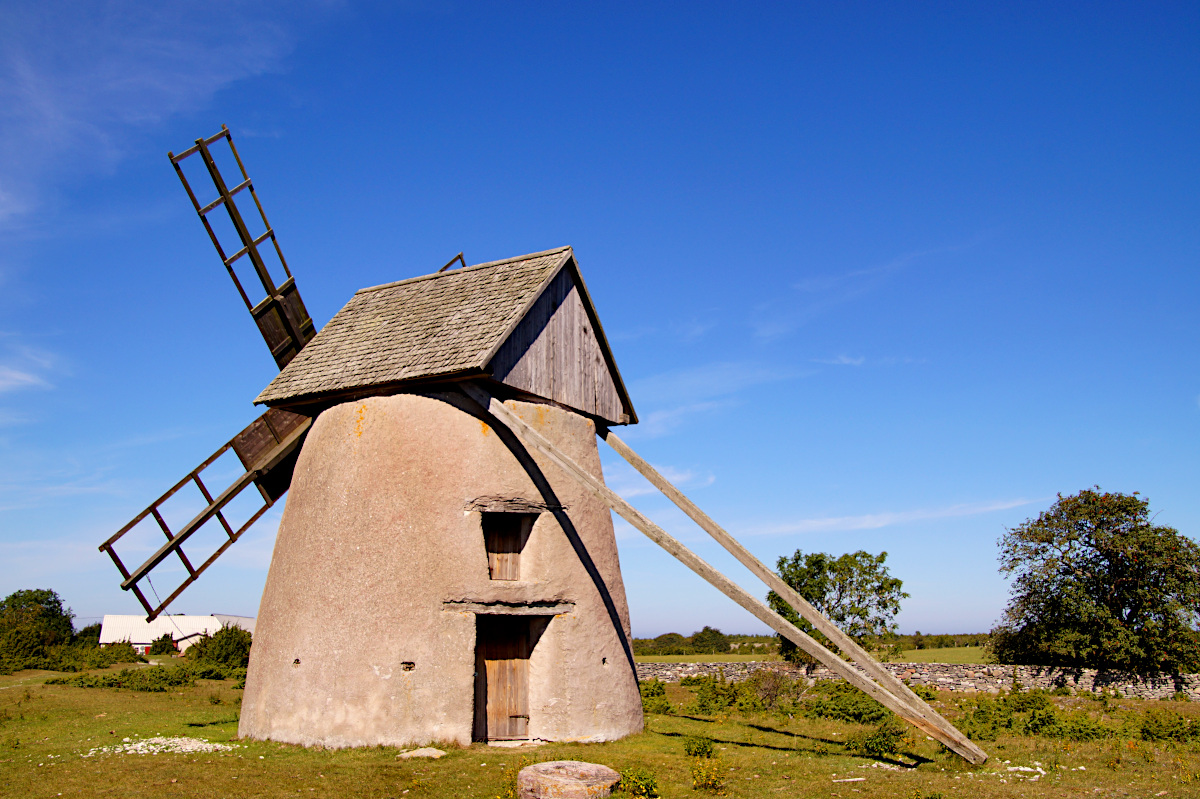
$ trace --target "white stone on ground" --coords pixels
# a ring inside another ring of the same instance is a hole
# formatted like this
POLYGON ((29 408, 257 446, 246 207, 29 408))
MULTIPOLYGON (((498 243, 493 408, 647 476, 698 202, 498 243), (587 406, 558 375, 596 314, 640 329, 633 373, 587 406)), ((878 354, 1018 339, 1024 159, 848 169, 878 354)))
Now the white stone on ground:
POLYGON ((100 754, 156 754, 165 753, 180 754, 230 751, 237 746, 213 743, 199 739, 187 737, 155 737, 135 741, 125 738, 125 742, 112 746, 94 748, 80 757, 89 757, 100 754))
POLYGON ((426 747, 399 753, 397 757, 406 759, 411 758, 440 758, 447 753, 443 751, 432 747, 426 747))
POLYGON ((526 767, 519 772, 517 781, 518 799, 588 799, 610 797, 612 789, 620 779, 619 773, 607 766, 577 761, 551 761, 526 767))

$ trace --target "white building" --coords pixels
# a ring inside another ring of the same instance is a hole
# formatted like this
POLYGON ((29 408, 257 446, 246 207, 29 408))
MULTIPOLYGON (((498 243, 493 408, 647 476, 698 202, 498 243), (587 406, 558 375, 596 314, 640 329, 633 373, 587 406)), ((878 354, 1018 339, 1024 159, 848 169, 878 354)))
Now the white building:
POLYGON ((141 615, 121 615, 107 614, 103 618, 99 643, 103 645, 127 641, 141 654, 145 654, 153 641, 169 633, 180 651, 184 651, 205 634, 212 635, 224 626, 236 626, 253 633, 255 625, 255 618, 223 614, 201 615, 163 615, 148 623, 141 615))

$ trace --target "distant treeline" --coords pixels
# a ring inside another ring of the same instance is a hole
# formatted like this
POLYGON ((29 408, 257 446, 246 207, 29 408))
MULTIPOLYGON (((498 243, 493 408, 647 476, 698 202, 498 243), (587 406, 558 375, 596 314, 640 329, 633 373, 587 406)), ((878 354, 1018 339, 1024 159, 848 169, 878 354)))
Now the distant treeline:
POLYGON ((655 638, 634 638, 632 642, 634 655, 680 655, 703 654, 721 654, 730 652, 732 643, 741 643, 747 639, 767 641, 774 647, 774 636, 747 636, 727 635, 715 628, 706 625, 702 630, 687 636, 674 632, 661 635, 655 638))
POLYGON ((912 635, 897 635, 893 641, 903 650, 985 646, 989 638, 989 633, 957 634, 926 634, 917 631, 912 635))
MULTIPOLYGON (((723 634, 717 629, 707 626, 687 637, 679 633, 667 633, 654 638, 636 638, 632 640, 634 655, 677 655, 733 653, 773 653, 778 651, 778 637, 774 635, 723 634)), ((905 650, 983 646, 989 638, 988 633, 956 634, 924 634, 919 631, 912 634, 891 636, 887 641, 876 642, 875 647, 881 649, 886 647, 901 651, 905 650)))

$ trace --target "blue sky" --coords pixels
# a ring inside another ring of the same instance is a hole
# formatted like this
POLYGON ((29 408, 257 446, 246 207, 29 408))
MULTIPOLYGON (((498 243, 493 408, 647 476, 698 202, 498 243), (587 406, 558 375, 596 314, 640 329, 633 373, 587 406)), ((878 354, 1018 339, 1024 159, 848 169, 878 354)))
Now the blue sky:
MULTIPOLYGON (((208 3, 0 3, 0 591, 54 587, 83 619, 138 609, 97 545, 258 414, 250 402, 275 370, 165 157, 229 124, 315 321, 325 323, 358 288, 431 272, 461 250, 472 263, 573 244, 642 422, 622 435, 767 563, 794 551, 882 551, 909 593, 899 626, 928 632, 985 631, 999 618, 1008 590, 996 567, 997 537, 1064 494, 1090 486, 1148 495, 1158 520, 1193 536, 1200 530, 1198 336, 1200 13, 1194 4, 728 4, 208 3)), ((617 531, 635 635, 762 626, 618 519, 617 531)), ((276 507, 172 607, 178 612, 255 614, 279 516, 276 507)), ((766 591, 605 448, 606 480, 670 531, 759 595, 766 591)))

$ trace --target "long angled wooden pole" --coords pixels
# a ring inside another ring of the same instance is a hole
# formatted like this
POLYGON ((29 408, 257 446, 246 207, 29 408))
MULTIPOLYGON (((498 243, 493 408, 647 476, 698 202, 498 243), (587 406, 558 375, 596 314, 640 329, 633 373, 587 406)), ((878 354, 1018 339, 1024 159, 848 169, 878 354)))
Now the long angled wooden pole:
POLYGON ((600 428, 597 434, 650 482, 770 588, 854 661, 866 673, 891 691, 904 698, 918 711, 949 734, 961 734, 945 719, 829 619, 800 595, 699 508, 685 495, 608 428, 600 428))
POLYGON ((475 384, 464 383, 459 386, 465 394, 480 405, 528 446, 544 455, 638 529, 691 569, 777 632, 792 641, 830 669, 926 734, 972 763, 983 763, 987 756, 960 733, 948 734, 904 701, 872 680, 857 668, 830 651, 730 580, 652 522, 528 425, 502 403, 475 384))

